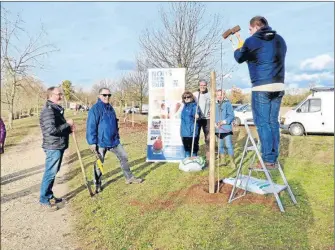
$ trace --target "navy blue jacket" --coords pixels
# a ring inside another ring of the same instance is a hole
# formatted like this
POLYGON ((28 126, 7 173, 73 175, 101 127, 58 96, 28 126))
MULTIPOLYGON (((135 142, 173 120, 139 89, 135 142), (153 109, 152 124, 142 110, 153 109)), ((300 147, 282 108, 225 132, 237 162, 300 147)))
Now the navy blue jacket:
POLYGON ((231 104, 229 100, 227 99, 225 99, 221 102, 216 102, 216 106, 215 111, 216 112, 215 116, 216 120, 215 122, 217 123, 220 121, 226 120, 226 124, 221 125, 220 127, 215 129, 215 133, 228 133, 232 131, 232 123, 235 118, 234 112, 231 104))
MULTIPOLYGON (((195 102, 191 102, 189 103, 185 103, 183 109, 181 113, 181 122, 180 133, 181 137, 193 137, 194 123, 196 111, 197 103, 195 102)), ((196 124, 195 137, 199 136, 198 135, 198 131, 199 127, 197 122, 196 124)), ((198 115, 200 115, 200 110, 198 107, 198 115)))
POLYGON ((88 114, 86 130, 86 138, 89 145, 96 144, 100 147, 104 148, 108 148, 115 147, 120 144, 120 139, 118 131, 119 131, 118 124, 118 120, 116 117, 115 111, 111 105, 103 103, 99 98, 97 103, 93 105, 88 114))
POLYGON ((251 81, 253 87, 273 83, 284 83, 285 75, 285 59, 287 48, 284 39, 268 26, 265 26, 252 35, 251 37, 247 38, 243 46, 239 49, 235 50, 234 55, 236 62, 241 63, 247 61, 251 81))

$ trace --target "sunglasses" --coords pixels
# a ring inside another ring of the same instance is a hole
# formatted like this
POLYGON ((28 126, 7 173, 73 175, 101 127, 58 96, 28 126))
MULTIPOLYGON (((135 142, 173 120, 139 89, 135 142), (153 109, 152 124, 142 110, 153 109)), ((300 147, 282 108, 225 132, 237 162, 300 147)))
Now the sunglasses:
POLYGON ((191 96, 184 96, 183 100, 184 99, 191 99, 193 97, 191 96))
POLYGON ((106 96, 111 97, 111 94, 101 94, 102 96, 106 97, 108 97, 106 96))

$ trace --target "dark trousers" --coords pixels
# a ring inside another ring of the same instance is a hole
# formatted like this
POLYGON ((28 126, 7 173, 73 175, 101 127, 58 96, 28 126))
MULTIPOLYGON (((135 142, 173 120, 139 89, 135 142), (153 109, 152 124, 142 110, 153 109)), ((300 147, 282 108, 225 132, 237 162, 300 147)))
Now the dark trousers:
MULTIPOLYGON (((192 141, 193 137, 182 137, 182 141, 184 146, 185 153, 185 157, 186 157, 190 156, 192 148, 192 141)), ((199 137, 195 137, 194 140, 193 154, 197 155, 199 148, 199 137)))
POLYGON ((210 119, 201 119, 199 120, 198 121, 199 129, 198 133, 198 137, 200 137, 201 130, 202 128, 205 138, 205 146, 206 152, 209 152, 209 148, 210 134, 209 136, 210 130, 210 119))

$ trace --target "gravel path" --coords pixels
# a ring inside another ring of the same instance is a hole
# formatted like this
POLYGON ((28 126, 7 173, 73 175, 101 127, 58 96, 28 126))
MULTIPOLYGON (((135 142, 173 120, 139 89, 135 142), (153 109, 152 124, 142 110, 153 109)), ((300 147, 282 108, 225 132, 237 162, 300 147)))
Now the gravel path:
MULTIPOLYGON (((74 216, 70 213, 69 204, 60 204, 60 209, 52 212, 43 210, 38 203, 40 185, 44 169, 45 154, 41 148, 41 135, 39 131, 28 135, 17 145, 12 147, 1 156, 1 249, 7 250, 30 249, 38 250, 39 249, 74 249, 79 250, 80 248, 72 227, 71 226, 74 216)), ((53 189, 56 196, 61 197, 69 192, 66 181, 63 180, 65 174, 69 171, 68 166, 64 163, 67 159, 63 159, 63 165, 56 178, 56 181, 53 189)))

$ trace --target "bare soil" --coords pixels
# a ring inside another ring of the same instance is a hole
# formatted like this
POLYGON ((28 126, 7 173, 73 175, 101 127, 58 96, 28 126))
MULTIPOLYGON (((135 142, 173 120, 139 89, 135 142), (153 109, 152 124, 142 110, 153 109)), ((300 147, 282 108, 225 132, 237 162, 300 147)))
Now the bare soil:
MULTIPOLYGON (((59 208, 57 211, 50 211, 42 208, 39 204, 39 194, 40 186, 44 170, 45 155, 41 147, 42 141, 39 131, 25 136, 21 142, 7 150, 1 157, 1 248, 6 250, 29 249, 75 249, 80 250, 77 238, 71 225, 74 217, 69 208, 70 204, 62 203, 58 204, 59 208)), ((63 158, 63 164, 60 171, 57 175, 54 187, 54 192, 56 196, 61 197, 69 192, 67 182, 63 180, 64 175, 69 171, 68 166, 63 158)), ((66 152, 65 158, 68 156, 66 152)))

